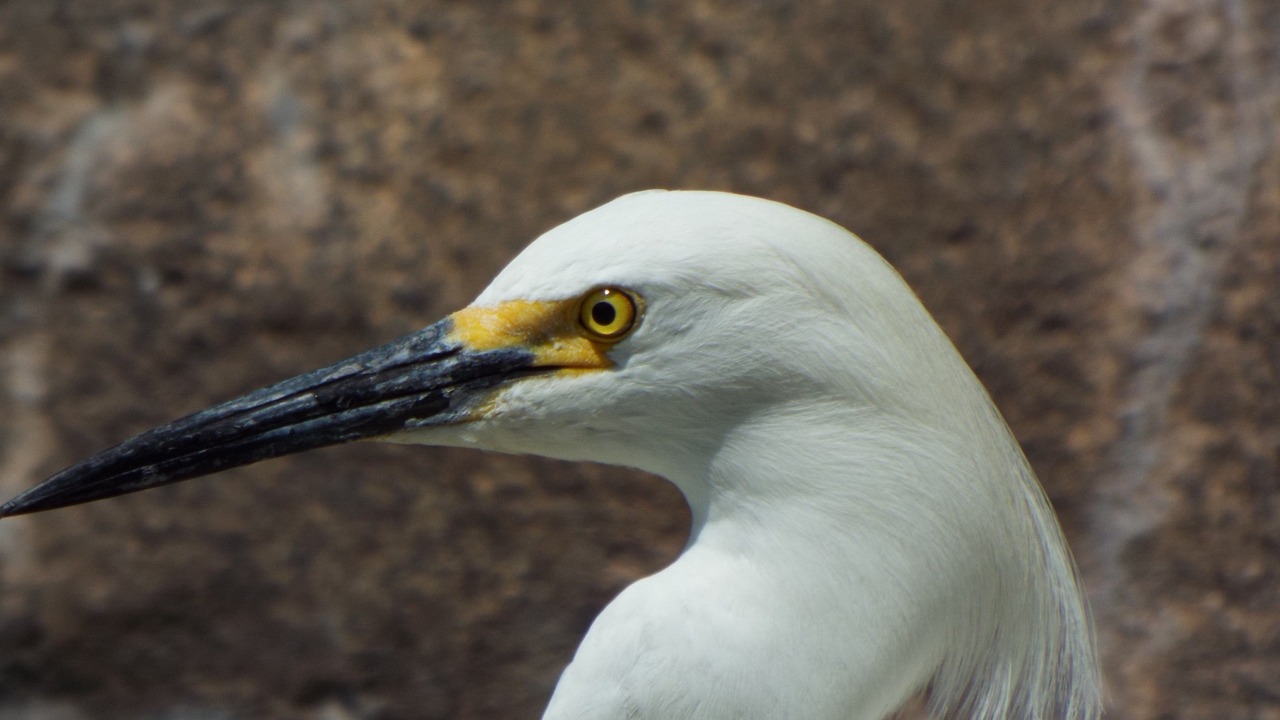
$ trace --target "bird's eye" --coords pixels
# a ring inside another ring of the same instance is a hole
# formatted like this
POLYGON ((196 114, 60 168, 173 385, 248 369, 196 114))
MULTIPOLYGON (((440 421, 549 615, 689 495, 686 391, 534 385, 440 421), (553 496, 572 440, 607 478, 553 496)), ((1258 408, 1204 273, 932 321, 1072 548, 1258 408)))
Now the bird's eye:
POLYGON ((580 306, 579 315, 580 324, 591 336, 598 340, 612 342, 620 340, 632 331, 637 319, 637 303, 633 295, 626 291, 615 288, 602 288, 593 291, 584 296, 580 306))

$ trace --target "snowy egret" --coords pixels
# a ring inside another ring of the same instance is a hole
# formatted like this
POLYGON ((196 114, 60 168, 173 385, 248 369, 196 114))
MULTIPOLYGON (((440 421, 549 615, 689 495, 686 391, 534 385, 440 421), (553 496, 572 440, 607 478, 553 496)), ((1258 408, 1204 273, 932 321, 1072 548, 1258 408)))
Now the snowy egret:
POLYGON ((547 232, 510 263, 472 305, 415 334, 154 429, 77 464, 0 507, 0 516, 44 510, 153 487, 292 452, 364 438, 479 448, 630 466, 661 475, 679 487, 693 512, 692 538, 674 564, 626 589, 600 613, 559 682, 544 717, 553 720, 871 719, 883 717, 923 690, 934 717, 1049 719, 1097 718, 1100 690, 1091 625, 1070 554, 1049 504, 1016 442, 982 386, 905 283, 874 250, 835 224, 782 204, 723 193, 650 191, 625 196, 547 232))

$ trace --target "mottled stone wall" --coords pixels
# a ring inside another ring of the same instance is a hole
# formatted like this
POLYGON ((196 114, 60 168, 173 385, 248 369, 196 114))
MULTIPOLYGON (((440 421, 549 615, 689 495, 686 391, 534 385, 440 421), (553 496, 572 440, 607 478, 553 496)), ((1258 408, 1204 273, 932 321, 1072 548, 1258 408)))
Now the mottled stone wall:
MULTIPOLYGON (((164 2, 160 0, 7 0, 0 4, 0 492, 8 496, 67 463, 150 425, 417 328, 468 301, 515 252, 540 231, 626 191, 654 186, 724 189, 776 198, 825 215, 863 235, 901 269, 992 391, 1048 488, 1078 554, 1100 626, 1113 719, 1280 719, 1280 6, 1274 0, 759 2, 164 2)), ((534 718, 593 615, 619 588, 674 558, 689 522, 679 495, 659 480, 613 469, 430 449, 364 445, 326 450, 84 508, 0 522, 0 719, 301 718, 534 718)))

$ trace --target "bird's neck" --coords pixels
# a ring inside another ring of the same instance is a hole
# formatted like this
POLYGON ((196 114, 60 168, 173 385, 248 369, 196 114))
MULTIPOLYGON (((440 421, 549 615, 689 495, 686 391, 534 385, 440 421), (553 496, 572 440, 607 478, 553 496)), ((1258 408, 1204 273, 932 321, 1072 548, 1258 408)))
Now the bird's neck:
MULTIPOLYGON (((679 484, 702 489, 702 498, 688 497, 696 519, 687 554, 680 560, 710 567, 738 557, 749 558, 755 572, 742 582, 755 582, 754 597, 775 605, 768 614, 789 625, 786 641, 813 653, 817 661, 807 670, 825 681, 811 685, 812 692, 840 695, 826 700, 832 706, 857 712, 847 717, 879 718, 893 711, 928 683, 945 655, 943 618, 947 597, 931 589, 949 570, 937 553, 922 552, 917 539, 931 530, 910 525, 931 515, 927 500, 898 474, 910 470, 912 449, 893 442, 867 414, 830 406, 819 422, 783 411, 742 423, 713 456, 700 483, 691 479, 679 484)), ((765 668, 766 673, 781 672, 777 667, 765 668)))
POLYGON ((928 684, 936 709, 977 717, 1022 716, 1089 717, 1097 682, 1089 627, 1069 556, 1052 512, 1016 445, 993 407, 978 407, 974 416, 946 428, 904 423, 887 414, 833 405, 815 410, 813 402, 769 413, 740 424, 712 455, 701 476, 677 479, 694 511, 694 532, 681 563, 710 566, 748 557, 755 571, 744 583, 758 582, 757 597, 779 604, 778 617, 794 625, 787 632, 810 648, 824 648, 823 667, 839 668, 839 678, 819 690, 845 694, 839 702, 865 709, 869 718, 890 712, 928 684))
POLYGON ((765 531, 756 535, 761 543, 802 548, 814 543, 830 547, 833 540, 849 540, 842 547, 855 551, 861 542, 882 546, 904 541, 914 544, 920 540, 916 528, 939 521, 934 515, 955 516, 954 498, 943 497, 936 476, 965 471, 947 463, 947 438, 923 426, 904 423, 885 413, 815 399, 789 407, 777 407, 739 423, 721 442, 705 466, 685 465, 698 474, 676 480, 694 511, 694 543, 710 529, 755 528, 765 531))

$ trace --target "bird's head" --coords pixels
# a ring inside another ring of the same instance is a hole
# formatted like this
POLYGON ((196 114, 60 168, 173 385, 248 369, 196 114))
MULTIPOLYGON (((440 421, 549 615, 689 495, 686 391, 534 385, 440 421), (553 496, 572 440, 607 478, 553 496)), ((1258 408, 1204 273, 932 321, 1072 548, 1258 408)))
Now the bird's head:
POLYGON ((838 397, 851 408, 911 403, 913 357, 941 333, 916 340, 906 328, 936 327, 901 314, 924 314, 905 284, 876 253, 833 223, 778 203, 721 193, 652 191, 625 196, 547 232, 517 257, 471 305, 414 334, 322 369, 299 376, 152 430, 63 471, 0 508, 0 516, 53 508, 153 487, 285 454, 360 439, 476 447, 633 466, 670 476, 711 453, 729 427, 777 405, 838 397))

